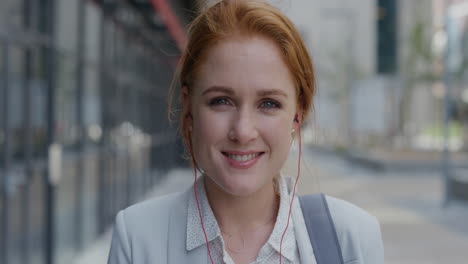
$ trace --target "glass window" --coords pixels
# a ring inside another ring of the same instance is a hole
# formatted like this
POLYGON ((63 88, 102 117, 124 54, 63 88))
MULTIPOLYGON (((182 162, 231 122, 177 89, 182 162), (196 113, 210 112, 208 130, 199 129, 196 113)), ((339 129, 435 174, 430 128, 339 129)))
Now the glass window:
POLYGON ((57 141, 65 147, 72 147, 76 144, 78 136, 76 108, 76 62, 74 57, 61 54, 57 56, 56 81, 56 123, 56 131, 57 141))
POLYGON ((95 5, 87 2, 86 7, 86 30, 85 63, 84 75, 85 79, 84 81, 83 102, 84 103, 83 110, 84 125, 86 136, 86 141, 89 143, 97 143, 101 138, 102 133, 101 110, 100 92, 99 89, 100 76, 98 64, 100 44, 100 27, 101 19, 99 11, 95 5))
POLYGON ((76 108, 76 73, 77 65, 76 61, 77 35, 77 26, 78 0, 64 0, 56 2, 56 22, 57 46, 58 46, 55 77, 56 79, 56 127, 57 141, 61 143, 64 147, 72 147, 76 144, 78 136, 76 108))
POLYGON ((84 97, 83 101, 84 105, 83 110, 83 116, 87 142, 92 143, 98 143, 101 138, 102 133, 101 110, 100 92, 98 88, 99 74, 96 67, 93 67, 88 65, 85 69, 86 75, 85 84, 84 97))
POLYGON ((75 53, 77 44, 77 20, 78 0, 62 0, 60 1, 55 1, 56 5, 56 12, 57 16, 55 21, 57 38, 57 43, 60 51, 64 52, 68 52, 75 53))
POLYGON ((101 37, 100 33, 101 25, 101 15, 100 11, 96 5, 86 1, 86 19, 85 23, 86 28, 85 33, 86 31, 86 60, 94 64, 98 62, 99 57, 100 41, 101 37))
POLYGON ((24 102, 24 87, 25 83, 24 68, 24 50, 18 47, 10 46, 9 51, 9 83, 8 116, 9 128, 10 132, 9 137, 11 156, 13 160, 18 160, 24 157, 24 136, 25 136, 24 111, 25 107, 24 102))
MULTIPOLYGON (((6 134, 4 127, 5 118, 4 116, 5 114, 3 109, 4 105, 3 100, 4 102, 4 98, 5 90, 4 83, 5 73, 4 75, 5 68, 4 53, 3 48, 4 50, 4 46, 0 41, 0 167, 3 166, 2 161, 3 161, 5 137, 5 132, 6 134)), ((0 3, 0 8, 2 5, 2 3, 0 3)), ((1 182, 1 177, 0 180, 1 182)))
POLYGON ((3 26, 12 27, 16 27, 16 28, 22 25, 23 12, 22 7, 22 1, 14 0, 4 0, 0 1, 0 27, 3 26))
POLYGON ((31 91, 31 96, 30 100, 31 104, 31 114, 30 112, 32 135, 32 153, 33 157, 38 157, 46 154, 47 136, 47 88, 43 73, 40 66, 43 58, 37 50, 35 50, 31 57, 32 68, 29 83, 31 91))
POLYGON ((378 57, 378 73, 394 73, 396 70, 397 46, 397 1, 378 0, 378 7, 379 9, 377 26, 378 30, 378 41, 377 45, 378 57))

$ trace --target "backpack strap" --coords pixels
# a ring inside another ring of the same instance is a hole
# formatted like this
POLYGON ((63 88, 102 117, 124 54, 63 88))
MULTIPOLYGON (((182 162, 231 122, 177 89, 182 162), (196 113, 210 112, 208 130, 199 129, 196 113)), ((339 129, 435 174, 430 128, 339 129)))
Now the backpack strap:
POLYGON ((318 194, 302 196, 299 196, 299 199, 305 222, 316 260, 318 264, 342 264, 344 263, 334 224, 333 223, 325 196, 322 192, 318 194))

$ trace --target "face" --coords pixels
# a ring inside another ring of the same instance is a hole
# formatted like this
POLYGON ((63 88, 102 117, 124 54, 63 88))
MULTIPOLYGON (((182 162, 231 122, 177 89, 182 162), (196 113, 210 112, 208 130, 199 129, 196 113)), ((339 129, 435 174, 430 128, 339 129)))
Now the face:
POLYGON ((192 117, 189 122, 192 128, 192 137, 193 151, 197 164, 217 186, 229 194, 237 196, 247 196, 266 188, 271 188, 273 177, 277 176, 288 155, 292 141, 292 131, 299 123, 294 121, 297 110, 295 86, 291 75, 276 44, 270 40, 262 37, 238 37, 221 41, 209 50, 199 71, 190 96, 185 93, 184 98, 186 107, 185 111, 189 111, 192 117))

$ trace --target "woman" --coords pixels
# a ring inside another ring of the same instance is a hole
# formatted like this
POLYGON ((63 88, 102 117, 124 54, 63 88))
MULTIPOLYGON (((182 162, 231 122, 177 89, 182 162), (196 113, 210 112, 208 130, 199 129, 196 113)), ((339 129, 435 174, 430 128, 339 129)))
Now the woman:
MULTIPOLYGON (((180 76, 182 109, 181 114, 182 134, 193 163, 195 179, 194 185, 187 191, 153 199, 127 208, 117 215, 109 259, 109 263, 270 263, 316 263, 316 257, 309 238, 303 214, 295 193, 297 179, 281 176, 280 171, 287 158, 294 137, 300 138, 300 128, 310 109, 315 91, 312 63, 304 44, 293 24, 278 10, 264 2, 251 0, 224 0, 202 12, 193 22, 189 30, 189 41, 181 61, 180 76), (204 172, 197 178, 197 170, 204 172)), ((353 264, 383 264, 383 251, 379 226, 375 218, 346 202, 327 196, 327 201, 336 230, 344 263, 353 264)))

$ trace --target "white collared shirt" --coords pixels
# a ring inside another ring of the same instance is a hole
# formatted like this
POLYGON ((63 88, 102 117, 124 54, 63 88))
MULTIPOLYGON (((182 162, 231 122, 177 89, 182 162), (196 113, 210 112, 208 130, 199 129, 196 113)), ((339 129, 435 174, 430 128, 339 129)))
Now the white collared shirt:
MULTIPOLYGON (((267 242, 263 245, 258 254, 256 260, 250 264, 279 263, 280 253, 280 240, 286 226, 288 217, 291 191, 291 178, 280 177, 279 183, 280 203, 277 220, 267 242)), ((197 195, 199 201, 205 229, 214 263, 219 264, 234 264, 234 262, 227 252, 218 224, 208 201, 203 180, 204 175, 197 179, 196 185, 197 195)), ((186 249, 190 251, 202 245, 206 244, 205 236, 201 227, 195 196, 191 194, 188 207, 187 230, 186 249)), ((282 263, 287 264, 299 264, 300 262, 293 221, 290 218, 288 229, 283 240, 282 249, 282 263)))

